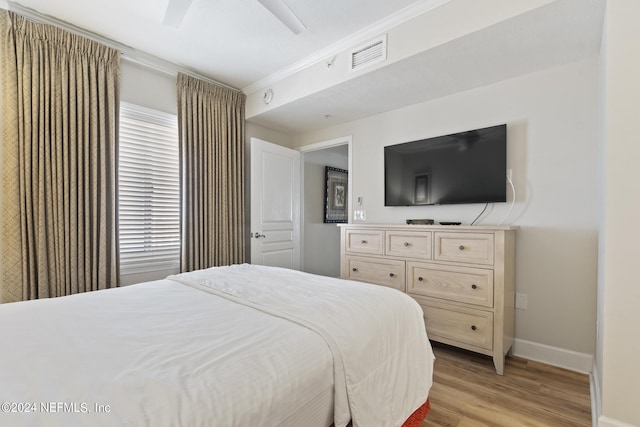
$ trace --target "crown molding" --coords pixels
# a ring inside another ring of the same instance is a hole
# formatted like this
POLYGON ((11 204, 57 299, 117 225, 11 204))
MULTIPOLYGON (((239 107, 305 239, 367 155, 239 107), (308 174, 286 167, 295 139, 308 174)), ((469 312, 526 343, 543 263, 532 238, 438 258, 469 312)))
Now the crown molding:
POLYGON ((354 46, 365 42, 372 38, 388 31, 397 26, 446 3, 451 0, 422 0, 382 19, 323 49, 270 75, 247 86, 241 89, 246 95, 250 94, 272 85, 309 67, 334 56, 354 46))
POLYGON ((240 89, 215 80, 210 77, 201 74, 189 68, 178 65, 153 55, 115 41, 103 36, 54 17, 37 11, 10 0, 0 0, 0 7, 16 13, 34 21, 52 25, 83 37, 96 41, 119 51, 122 55, 122 59, 151 69, 156 71, 175 76, 178 72, 236 91, 240 91, 240 89))

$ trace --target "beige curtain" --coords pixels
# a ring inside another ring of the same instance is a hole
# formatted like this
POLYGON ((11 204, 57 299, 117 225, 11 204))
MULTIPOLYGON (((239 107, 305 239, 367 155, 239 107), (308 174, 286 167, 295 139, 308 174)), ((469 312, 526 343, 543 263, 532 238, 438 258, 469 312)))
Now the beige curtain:
POLYGON ((181 271, 185 272, 210 267, 244 262, 245 185, 244 180, 244 157, 245 95, 241 93, 179 73, 177 82, 178 96, 178 115, 180 150, 181 207, 181 271))
POLYGON ((3 302, 59 296, 118 286, 117 189, 117 142, 119 91, 119 53, 115 50, 47 24, 35 23, 11 12, 0 11, 3 122, 2 191, 2 246, 1 297, 3 302))

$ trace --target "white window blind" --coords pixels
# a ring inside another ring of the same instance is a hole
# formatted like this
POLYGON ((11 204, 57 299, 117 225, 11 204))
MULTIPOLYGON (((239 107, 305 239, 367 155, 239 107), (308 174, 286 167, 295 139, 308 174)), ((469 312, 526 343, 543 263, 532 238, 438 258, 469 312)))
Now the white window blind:
POLYGON ((120 104, 119 169, 119 219, 120 261, 121 275, 179 268, 180 249, 179 162, 177 116, 127 103, 120 104))

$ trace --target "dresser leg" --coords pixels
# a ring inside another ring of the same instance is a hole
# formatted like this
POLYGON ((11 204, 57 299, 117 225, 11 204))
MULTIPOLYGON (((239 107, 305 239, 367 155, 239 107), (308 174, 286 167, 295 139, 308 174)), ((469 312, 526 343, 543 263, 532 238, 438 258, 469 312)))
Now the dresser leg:
POLYGON ((495 368, 498 375, 504 375, 504 371, 505 357, 501 355, 494 355, 493 358, 495 368))

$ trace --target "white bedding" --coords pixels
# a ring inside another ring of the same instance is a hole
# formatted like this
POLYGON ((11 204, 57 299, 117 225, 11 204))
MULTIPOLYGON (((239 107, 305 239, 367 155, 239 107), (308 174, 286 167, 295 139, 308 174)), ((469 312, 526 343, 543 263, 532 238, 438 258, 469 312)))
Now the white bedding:
POLYGON ((0 384, 0 425, 23 426, 272 426, 329 425, 332 412, 337 427, 343 426, 353 417, 354 426, 398 426, 425 401, 431 384, 433 356, 425 334, 420 307, 406 295, 391 289, 262 266, 241 265, 199 271, 143 284, 61 298, 0 305, 0 384), (333 407, 322 409, 319 401, 333 401, 333 407))

